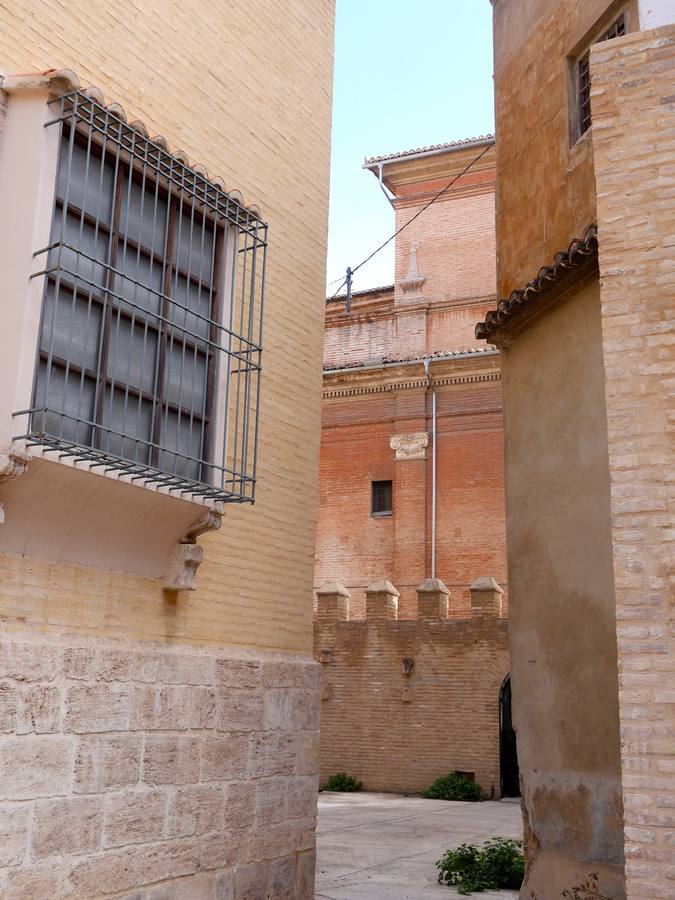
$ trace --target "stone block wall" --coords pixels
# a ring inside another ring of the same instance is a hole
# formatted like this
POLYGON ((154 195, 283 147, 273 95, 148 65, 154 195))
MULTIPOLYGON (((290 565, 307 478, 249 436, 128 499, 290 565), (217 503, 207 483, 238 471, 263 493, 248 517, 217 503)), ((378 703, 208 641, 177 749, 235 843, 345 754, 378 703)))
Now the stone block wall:
POLYGON ((130 900, 172 900, 182 898, 313 898, 318 754, 318 665, 294 656, 176 646, 80 639, 49 640, 32 635, 0 641, 0 895, 6 900, 58 898, 126 897, 130 900))
POLYGON ((675 24, 648 32, 641 32, 595 47, 592 52, 593 146, 597 192, 601 302, 611 501, 611 533, 616 603, 626 888, 628 900, 672 898, 675 891, 673 860, 675 848, 675 636, 672 628, 675 494, 673 487, 673 455, 675 344, 674 304, 675 192, 675 24))
POLYGON ((442 582, 425 582, 418 591, 418 619, 398 620, 398 591, 386 580, 369 585, 366 595, 366 619, 350 619, 349 592, 339 583, 328 583, 318 591, 318 612, 314 633, 315 658, 322 664, 321 687, 321 781, 341 770, 363 781, 366 789, 419 794, 437 778, 455 769, 473 773, 487 795, 500 796, 499 721, 500 689, 509 670, 508 647, 508 621, 501 613, 501 590, 491 578, 465 594, 463 618, 448 619, 448 592, 442 582))

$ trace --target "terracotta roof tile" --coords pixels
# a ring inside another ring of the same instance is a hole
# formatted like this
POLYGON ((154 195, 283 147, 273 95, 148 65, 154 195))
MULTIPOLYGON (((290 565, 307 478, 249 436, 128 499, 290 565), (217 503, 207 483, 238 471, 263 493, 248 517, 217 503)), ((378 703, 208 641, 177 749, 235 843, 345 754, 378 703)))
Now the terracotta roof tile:
POLYGON ((324 373, 346 369, 369 368, 378 368, 382 366, 392 366, 407 363, 421 362, 426 359, 433 360, 494 353, 494 349, 487 347, 470 347, 444 350, 424 354, 401 357, 394 357, 386 356, 377 361, 377 365, 373 365, 373 361, 366 361, 356 362, 348 360, 338 363, 332 363, 324 365, 324 373))
POLYGON ((433 145, 406 150, 380 156, 376 156, 364 159, 364 168, 380 162, 385 162, 417 155, 429 154, 462 148, 468 146, 480 146, 494 141, 496 137, 492 134, 487 134, 469 138, 433 145))
POLYGON ((586 231, 583 238, 573 240, 566 251, 561 252, 556 255, 552 266, 542 268, 535 279, 528 283, 524 289, 513 291, 507 299, 499 301, 497 307, 487 313, 485 319, 477 324, 475 330, 476 338, 490 341, 496 333, 518 316, 530 309, 540 296, 548 291, 555 285, 565 280, 573 270, 579 269, 584 264, 597 257, 598 240, 597 235, 597 226, 591 225, 586 231))

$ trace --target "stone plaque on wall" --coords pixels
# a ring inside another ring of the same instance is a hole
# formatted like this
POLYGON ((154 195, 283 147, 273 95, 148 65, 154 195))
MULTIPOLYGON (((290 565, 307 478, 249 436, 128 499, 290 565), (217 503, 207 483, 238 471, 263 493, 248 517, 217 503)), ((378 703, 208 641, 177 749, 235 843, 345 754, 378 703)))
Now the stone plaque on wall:
POLYGON ((390 446, 396 453, 396 460, 421 459, 426 458, 426 449, 430 440, 426 432, 420 433, 410 433, 395 435, 390 438, 390 446))

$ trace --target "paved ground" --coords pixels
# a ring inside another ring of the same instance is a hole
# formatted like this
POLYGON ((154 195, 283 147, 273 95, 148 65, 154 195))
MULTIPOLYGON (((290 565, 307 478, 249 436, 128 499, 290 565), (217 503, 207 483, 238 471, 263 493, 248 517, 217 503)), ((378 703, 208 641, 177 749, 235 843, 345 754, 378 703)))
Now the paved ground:
MULTIPOLYGON (((522 837, 522 828, 519 804, 513 801, 472 803, 439 801, 385 794, 365 793, 350 794, 322 793, 319 798, 317 884, 315 897, 319 900, 448 900, 459 896, 454 888, 438 885, 435 864, 444 850, 466 842, 482 842, 492 837, 522 837)), ((475 900, 511 900, 517 896, 515 891, 476 893, 475 900)))

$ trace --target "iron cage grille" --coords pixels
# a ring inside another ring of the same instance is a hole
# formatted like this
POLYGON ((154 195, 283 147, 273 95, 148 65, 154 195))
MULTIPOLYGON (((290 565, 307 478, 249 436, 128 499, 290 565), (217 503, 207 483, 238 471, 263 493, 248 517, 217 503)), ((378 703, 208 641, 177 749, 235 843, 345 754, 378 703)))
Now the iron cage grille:
POLYGON ((17 436, 50 452, 128 475, 132 481, 162 485, 169 490, 226 502, 253 502, 255 490, 264 284, 267 225, 221 188, 162 146, 81 91, 58 98, 59 112, 45 126, 60 129, 58 170, 50 242, 34 254, 43 259, 44 286, 31 407, 14 415, 27 415, 27 433, 17 436))

